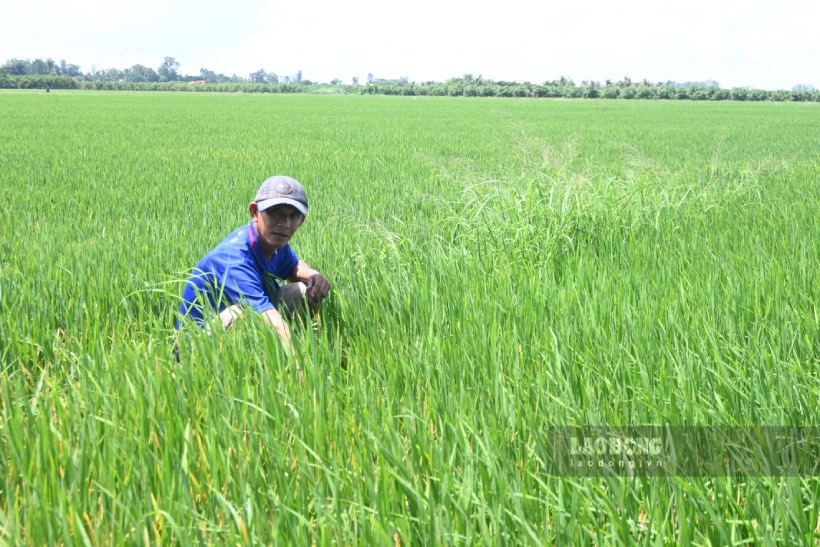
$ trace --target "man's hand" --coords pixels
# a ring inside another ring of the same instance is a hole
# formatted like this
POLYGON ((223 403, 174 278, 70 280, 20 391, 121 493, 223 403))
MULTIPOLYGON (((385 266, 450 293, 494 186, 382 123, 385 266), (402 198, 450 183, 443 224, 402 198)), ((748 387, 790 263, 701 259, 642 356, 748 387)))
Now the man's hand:
POLYGON ((299 363, 298 359, 294 356, 293 358, 295 367, 301 382, 304 386, 305 380, 304 374, 303 372, 299 364, 299 363))
POLYGON ((295 365, 296 370, 302 383, 305 381, 303 372, 300 366, 292 340, 290 330, 287 324, 283 319, 280 313, 274 308, 262 313, 263 319, 269 324, 273 326, 279 337, 283 347, 288 357, 292 359, 295 365))
POLYGON ((309 300, 313 303, 320 303, 328 294, 331 288, 329 282, 325 276, 319 272, 315 272, 308 277, 304 282, 306 287, 306 294, 309 300))

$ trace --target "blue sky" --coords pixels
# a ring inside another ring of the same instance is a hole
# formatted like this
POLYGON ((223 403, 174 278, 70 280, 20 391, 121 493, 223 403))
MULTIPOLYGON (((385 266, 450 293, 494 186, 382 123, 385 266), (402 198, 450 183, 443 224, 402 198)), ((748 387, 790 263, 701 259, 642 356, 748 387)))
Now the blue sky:
POLYGON ((123 68, 138 64, 157 68, 166 55, 176 58, 184 74, 198 74, 200 68, 244 76, 263 68, 284 77, 302 70, 304 78, 316 81, 366 79, 367 72, 381 78, 407 77, 414 81, 441 80, 469 73, 495 79, 541 82, 565 76, 576 80, 618 80, 626 76, 634 80, 717 81, 724 87, 749 86, 767 89, 789 89, 796 84, 810 84, 820 89, 820 2, 816 0, 693 0, 678 3, 660 0, 509 1, 488 3, 463 0, 420 0, 397 2, 370 0, 287 2, 276 0, 123 0, 0 0, 0 63, 10 58, 51 58, 79 64, 85 73, 92 68, 123 68))

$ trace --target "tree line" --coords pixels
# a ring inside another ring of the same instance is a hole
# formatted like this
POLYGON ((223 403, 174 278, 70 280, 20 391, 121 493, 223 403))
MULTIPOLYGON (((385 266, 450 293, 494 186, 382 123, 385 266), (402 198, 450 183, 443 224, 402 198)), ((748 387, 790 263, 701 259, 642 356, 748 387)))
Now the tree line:
POLYGON ((490 97, 620 99, 704 100, 820 102, 820 93, 809 86, 796 86, 791 90, 767 90, 744 88, 724 89, 715 81, 678 83, 672 81, 652 83, 646 80, 635 82, 628 78, 616 82, 608 81, 602 84, 595 81, 585 81, 577 84, 567 77, 541 84, 486 80, 466 75, 459 78, 452 78, 446 82, 404 83, 392 82, 383 84, 377 83, 365 87, 358 92, 370 94, 490 97))
POLYGON ((228 77, 203 68, 198 76, 183 75, 179 73, 180 65, 173 57, 165 57, 163 61, 156 69, 138 64, 122 70, 114 68, 99 70, 95 67, 88 73, 83 73, 78 65, 67 63, 63 60, 58 63, 51 59, 37 59, 33 60, 11 59, 0 67, 0 77, 24 77, 29 76, 67 77, 82 82, 108 82, 147 83, 188 81, 202 79, 212 83, 238 82, 243 80, 235 75, 228 77))
POLYGON ((511 81, 496 81, 469 74, 442 82, 411 82, 405 77, 397 79, 381 79, 368 74, 366 84, 360 84, 357 77, 353 77, 349 85, 336 78, 329 84, 315 83, 303 78, 302 70, 293 75, 281 76, 261 69, 244 78, 236 75, 228 76, 201 67, 199 75, 183 75, 179 73, 180 64, 172 57, 166 57, 156 70, 139 64, 123 70, 116 69, 96 70, 83 74, 77 65, 40 59, 30 60, 11 59, 0 67, 0 88, 37 89, 72 89, 148 91, 295 93, 312 93, 333 91, 341 93, 417 96, 625 99, 769 101, 820 102, 820 93, 810 85, 796 85, 790 90, 766 90, 747 88, 723 89, 717 81, 689 82, 666 82, 634 81, 628 78, 613 82, 583 81, 579 84, 565 77, 539 84, 511 81))

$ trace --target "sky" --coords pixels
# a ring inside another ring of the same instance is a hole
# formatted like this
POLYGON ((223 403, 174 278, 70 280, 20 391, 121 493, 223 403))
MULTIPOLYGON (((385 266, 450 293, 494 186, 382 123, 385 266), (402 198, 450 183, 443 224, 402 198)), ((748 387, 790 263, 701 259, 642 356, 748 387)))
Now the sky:
POLYGON ((405 77, 412 81, 442 81, 469 73, 487 79, 540 83, 565 76, 574 80, 616 81, 628 77, 635 81, 718 81, 723 88, 789 89, 800 83, 820 87, 820 0, 589 0, 574 3, 568 0, 513 0, 486 2, 471 0, 296 0, 8 0, 0 0, 0 64, 10 59, 50 58, 80 65, 82 71, 130 67, 139 63, 156 69, 167 55, 180 63, 180 74, 198 75, 201 68, 244 77, 261 69, 288 77, 301 70, 304 79, 325 83, 337 78, 349 84, 354 76, 365 82, 368 74, 387 79, 405 77))

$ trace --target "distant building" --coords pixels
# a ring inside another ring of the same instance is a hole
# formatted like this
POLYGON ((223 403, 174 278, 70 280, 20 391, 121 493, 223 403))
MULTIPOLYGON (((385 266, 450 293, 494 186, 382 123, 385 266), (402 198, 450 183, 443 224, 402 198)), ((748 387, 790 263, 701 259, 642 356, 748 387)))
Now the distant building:
POLYGON ((192 80, 194 81, 189 81, 188 84, 192 84, 203 85, 207 83, 207 80, 192 80))

